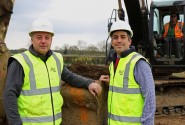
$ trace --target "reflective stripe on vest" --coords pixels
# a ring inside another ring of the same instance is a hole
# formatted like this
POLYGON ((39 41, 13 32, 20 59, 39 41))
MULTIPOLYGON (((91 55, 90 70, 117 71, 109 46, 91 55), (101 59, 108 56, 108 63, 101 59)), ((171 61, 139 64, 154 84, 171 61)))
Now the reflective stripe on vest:
MULTIPOLYGON (((175 26, 174 30, 174 34, 176 38, 181 38, 183 35, 182 30, 184 23, 182 22, 177 22, 177 24, 175 26)), ((168 28, 169 30, 170 23, 166 23, 164 26, 164 32, 163 37, 166 37, 168 33, 168 28)))
MULTIPOLYGON (((33 69, 33 65, 31 61, 30 61, 28 57, 25 53, 21 53, 21 54, 24 58, 28 66, 29 64, 30 68, 30 71, 29 76, 30 74, 29 78, 30 76, 30 82, 31 90, 22 90, 21 93, 23 95, 33 95, 46 94, 50 93, 50 88, 46 88, 38 89, 36 87, 36 82, 34 73, 33 69)), ((61 69, 61 67, 60 62, 58 58, 55 54, 54 52, 53 55, 53 56, 56 61, 57 65, 57 69, 61 69)), ((51 87, 52 92, 56 92, 60 91, 60 89, 57 85, 56 87, 51 87)), ((61 70, 58 70, 58 75, 60 79, 61 77, 61 70)), ((60 82, 59 86, 61 84, 60 82)))
MULTIPOLYGON (((21 118, 22 122, 26 122, 33 123, 36 121, 38 122, 36 123, 49 122, 53 121, 53 116, 37 117, 24 117, 22 116, 21 118)), ((62 113, 59 113, 55 115, 55 119, 60 119, 62 115, 60 114, 62 113)))
POLYGON ((144 101, 142 96, 141 93, 139 85, 136 82, 134 78, 134 67, 137 61, 142 58, 146 59, 139 54, 134 52, 125 57, 120 59, 115 75, 114 72, 113 67, 114 69, 113 63, 111 63, 109 68, 110 70, 110 84, 109 88, 108 105, 109 119, 108 121, 110 125, 118 124, 119 125, 128 125, 130 124, 141 125, 141 118, 143 105, 144 101), (129 105, 136 106, 134 107, 129 107, 129 105), (136 98, 137 102, 133 102, 136 98))
POLYGON ((24 125, 30 124, 35 125, 48 125, 53 124, 53 120, 55 119, 55 124, 58 125, 60 124, 62 120, 61 109, 63 102, 62 96, 60 94, 61 77, 61 73, 63 69, 63 61, 62 56, 59 55, 61 54, 55 53, 53 51, 53 55, 49 57, 45 64, 39 59, 38 59, 32 55, 29 51, 26 51, 26 52, 12 56, 19 61, 23 68, 25 76, 24 81, 23 87, 21 91, 21 93, 18 99, 18 102, 19 112, 24 125), (40 79, 39 84, 39 86, 37 80, 38 78, 35 73, 37 72, 38 71, 44 74, 43 78, 41 79, 46 79, 46 81, 42 83, 40 79), (51 92, 52 90, 52 97, 54 101, 54 115, 53 117, 51 102, 51 92), (34 68, 35 65, 33 63, 35 59, 37 66, 45 67, 45 69, 34 68), (51 65, 55 64, 53 70, 51 65), (50 91, 49 82, 51 86, 51 90, 50 91), (28 104, 30 100, 32 104, 28 104), (47 68, 52 68, 50 69, 54 71, 48 71, 51 70, 47 68), (44 99, 48 101, 45 103, 44 99), (22 101, 27 101, 28 98, 28 102, 24 102, 22 101), (58 83, 53 83, 52 81, 56 82, 58 83), (34 107, 31 107, 33 103, 34 107), (49 74, 46 76, 44 75, 49 74))
MULTIPOLYGON (((139 117, 132 117, 128 116, 130 117, 125 116, 121 116, 115 115, 108 113, 108 117, 116 121, 125 122, 141 122, 141 118, 139 117)), ((111 123, 111 125, 112 125, 112 124, 111 123)))

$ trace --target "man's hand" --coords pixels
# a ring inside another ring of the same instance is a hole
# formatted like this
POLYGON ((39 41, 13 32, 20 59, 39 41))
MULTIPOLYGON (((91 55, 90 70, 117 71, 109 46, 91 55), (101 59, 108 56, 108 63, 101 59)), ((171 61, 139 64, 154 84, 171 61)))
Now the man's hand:
POLYGON ((109 84, 110 80, 109 76, 107 75, 100 75, 102 76, 98 79, 102 82, 106 82, 106 84, 109 84))
POLYGON ((88 88, 91 94, 95 97, 96 95, 100 96, 101 95, 102 87, 97 83, 94 82, 92 83, 88 86, 88 88))

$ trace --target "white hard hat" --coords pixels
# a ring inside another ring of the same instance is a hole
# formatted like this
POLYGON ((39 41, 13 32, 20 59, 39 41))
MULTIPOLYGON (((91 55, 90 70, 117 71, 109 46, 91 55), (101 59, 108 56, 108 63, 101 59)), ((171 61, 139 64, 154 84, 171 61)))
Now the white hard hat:
POLYGON ((114 31, 124 30, 129 32, 131 37, 133 36, 133 32, 130 26, 127 22, 121 20, 117 20, 119 21, 114 22, 111 27, 109 34, 111 36, 114 31))
POLYGON ((35 19, 32 24, 29 34, 31 36, 33 32, 47 32, 52 34, 52 37, 54 35, 53 26, 51 22, 47 19, 43 18, 37 18, 39 19, 35 19))

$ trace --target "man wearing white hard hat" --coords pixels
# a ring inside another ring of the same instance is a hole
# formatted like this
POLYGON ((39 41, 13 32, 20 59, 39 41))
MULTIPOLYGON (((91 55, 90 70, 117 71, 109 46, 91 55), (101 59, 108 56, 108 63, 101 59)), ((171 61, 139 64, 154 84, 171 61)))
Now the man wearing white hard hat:
POLYGON ((85 78, 70 72, 64 64, 62 56, 60 53, 57 53, 50 50, 51 45, 54 34, 52 23, 47 19, 39 18, 34 21, 30 30, 29 35, 30 35, 32 44, 27 51, 10 57, 8 64, 8 70, 6 84, 3 96, 3 100, 6 114, 9 125, 60 125, 62 121, 61 110, 63 103, 63 99, 60 94, 60 90, 61 80, 72 85, 76 87, 82 87, 86 88, 95 96, 97 93, 98 97, 101 93, 102 88, 99 84, 94 82, 94 80, 85 78))
POLYGON ((154 125, 154 121, 156 105, 155 100, 155 89, 153 77, 151 70, 150 64, 148 62, 143 56, 136 52, 134 46, 131 46, 132 41, 131 38, 133 36, 133 32, 131 29, 130 25, 126 22, 120 20, 112 24, 109 35, 110 35, 112 41, 112 45, 116 53, 114 55, 113 60, 109 66, 110 76, 104 75, 100 76, 100 81, 103 81, 109 84, 108 101, 108 125, 154 125))

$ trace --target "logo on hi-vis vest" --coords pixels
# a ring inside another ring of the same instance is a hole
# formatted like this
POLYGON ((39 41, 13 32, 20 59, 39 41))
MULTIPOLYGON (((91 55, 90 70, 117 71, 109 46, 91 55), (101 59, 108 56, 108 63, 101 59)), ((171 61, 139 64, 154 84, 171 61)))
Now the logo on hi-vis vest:
POLYGON ((56 69, 55 68, 51 68, 50 71, 56 72, 56 69))
POLYGON ((123 71, 121 70, 119 70, 119 75, 123 75, 123 71))

